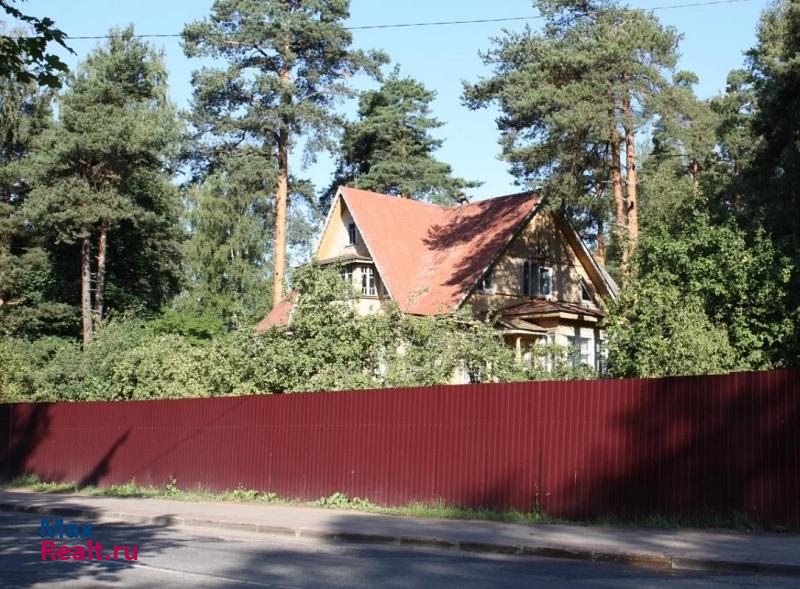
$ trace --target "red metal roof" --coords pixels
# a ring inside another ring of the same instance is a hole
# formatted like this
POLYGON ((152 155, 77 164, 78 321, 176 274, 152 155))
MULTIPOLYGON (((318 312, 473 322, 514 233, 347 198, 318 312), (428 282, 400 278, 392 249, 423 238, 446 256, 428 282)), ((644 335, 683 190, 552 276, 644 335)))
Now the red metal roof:
POLYGON ((270 311, 254 328, 257 333, 265 332, 272 327, 288 325, 289 316, 293 307, 293 297, 289 296, 273 307, 270 311))
POLYGON ((445 207, 351 188, 341 187, 340 192, 365 242, 392 297, 402 311, 422 315, 434 315, 455 310, 489 265, 514 236, 516 230, 533 212, 540 200, 538 196, 527 193, 494 198, 455 207, 445 207))
MULTIPOLYGON (((455 310, 489 265, 514 236, 517 228, 528 218, 540 201, 539 197, 528 193, 498 197, 455 207, 444 207, 423 202, 351 188, 341 187, 340 194, 353 217, 386 286, 401 311, 419 315, 435 315, 455 310)), ((288 324, 293 303, 290 297, 274 307, 254 329, 258 332, 288 324)))

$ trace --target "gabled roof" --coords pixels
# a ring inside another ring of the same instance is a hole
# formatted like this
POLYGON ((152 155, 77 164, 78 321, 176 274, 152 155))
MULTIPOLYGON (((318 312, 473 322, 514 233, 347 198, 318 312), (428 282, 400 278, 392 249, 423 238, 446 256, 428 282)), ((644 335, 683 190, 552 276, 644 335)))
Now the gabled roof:
POLYGON ((401 311, 421 315, 431 315, 452 311, 462 303, 484 272, 532 215, 541 199, 530 192, 489 199, 455 207, 444 207, 342 186, 338 193, 347 206, 389 292, 401 311))

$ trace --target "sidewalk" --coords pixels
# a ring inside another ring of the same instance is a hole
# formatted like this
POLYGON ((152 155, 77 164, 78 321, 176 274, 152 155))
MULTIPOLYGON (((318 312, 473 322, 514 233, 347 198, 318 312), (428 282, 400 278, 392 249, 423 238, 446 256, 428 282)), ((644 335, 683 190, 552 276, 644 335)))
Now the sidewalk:
POLYGON ((0 510, 29 512, 107 522, 119 522, 192 528, 196 532, 202 529, 229 529, 336 541, 426 546, 477 552, 506 553, 610 562, 673 569, 763 573, 800 576, 800 535, 703 531, 673 531, 545 524, 531 525, 476 521, 409 518, 331 509, 217 502, 189 502, 149 499, 100 497, 7 490, 0 492, 0 510))

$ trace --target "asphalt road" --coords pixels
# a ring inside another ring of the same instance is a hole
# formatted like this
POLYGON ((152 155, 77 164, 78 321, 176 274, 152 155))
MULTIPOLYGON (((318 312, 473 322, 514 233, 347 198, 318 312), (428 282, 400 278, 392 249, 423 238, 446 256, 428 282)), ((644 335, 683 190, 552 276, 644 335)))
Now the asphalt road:
POLYGON ((0 587, 258 587, 281 588, 354 587, 434 587, 439 588, 504 587, 679 588, 714 587, 800 587, 800 578, 780 577, 674 573, 615 565, 566 560, 498 555, 473 555, 446 550, 328 543, 254 534, 220 531, 211 537, 203 530, 177 530, 152 526, 94 525, 91 535, 105 547, 116 545, 138 545, 138 561, 41 561, 40 515, 0 513, 0 587))

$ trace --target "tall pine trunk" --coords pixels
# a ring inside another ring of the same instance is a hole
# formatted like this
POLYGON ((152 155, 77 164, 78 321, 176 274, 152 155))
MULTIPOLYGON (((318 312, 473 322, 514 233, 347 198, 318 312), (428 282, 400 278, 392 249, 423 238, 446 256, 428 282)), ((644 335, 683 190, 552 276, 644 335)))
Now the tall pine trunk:
POLYGON ((108 227, 108 220, 102 220, 98 240, 97 271, 96 286, 94 304, 94 316, 95 326, 98 330, 103 319, 104 307, 104 293, 106 273, 107 251, 108 227))
POLYGON ((606 245, 604 230, 605 230, 603 216, 604 212, 603 201, 605 192, 602 182, 599 177, 596 169, 594 172, 595 179, 594 184, 594 194, 595 208, 594 217, 596 228, 596 249, 595 256, 601 264, 605 265, 606 245))
POLYGON ((625 124, 624 125, 626 150, 626 173, 627 205, 626 209, 629 249, 629 254, 633 252, 638 244, 639 232, 637 190, 637 177, 635 151, 635 139, 633 127, 633 114, 630 99, 626 96, 622 101, 622 107, 625 124))
MULTIPOLYGON (((284 285, 286 270, 286 246, 288 199, 288 187, 289 167, 288 160, 289 138, 289 122, 283 119, 281 128, 278 133, 278 168, 276 194, 274 253, 273 286, 273 307, 281 302, 284 294, 284 285)), ((291 107, 292 101, 290 90, 291 82, 291 68, 285 64, 280 71, 280 80, 283 94, 282 103, 287 109, 291 107)), ((285 52, 284 59, 289 52, 290 40, 287 36, 284 45, 285 52)))
POLYGON ((278 168, 275 217, 274 258, 273 287, 273 306, 281 302, 283 298, 285 273, 286 273, 286 241, 288 198, 288 131, 284 128, 279 131, 278 154, 278 168))
POLYGON ((604 266, 606 263, 606 237, 604 233, 604 224, 602 219, 598 218, 596 221, 597 232, 596 239, 596 249, 595 256, 598 262, 604 266))
POLYGON ((626 221, 626 216, 625 203, 622 186, 621 161, 620 138, 616 128, 612 128, 610 146, 610 163, 612 184, 615 208, 614 230, 613 233, 618 248, 622 251, 623 257, 623 262, 627 264, 626 221))
POLYGON ((88 235, 82 238, 81 247, 81 304, 83 345, 85 350, 92 338, 93 333, 92 324, 91 293, 91 254, 90 239, 88 235))

